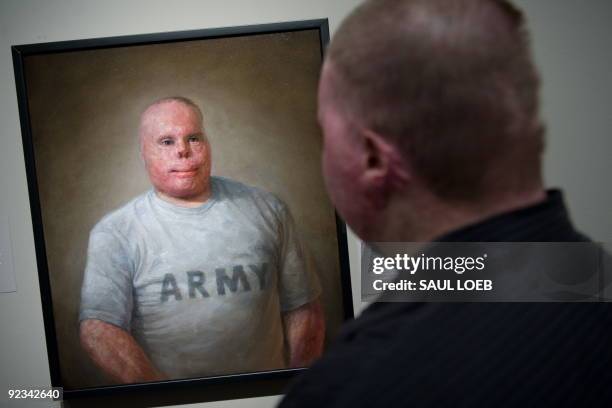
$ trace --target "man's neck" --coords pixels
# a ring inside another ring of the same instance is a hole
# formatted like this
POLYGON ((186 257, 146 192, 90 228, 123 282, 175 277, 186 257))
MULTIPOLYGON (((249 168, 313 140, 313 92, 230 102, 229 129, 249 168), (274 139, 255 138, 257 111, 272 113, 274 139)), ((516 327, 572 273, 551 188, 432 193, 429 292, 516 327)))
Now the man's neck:
POLYGON ((193 196, 183 197, 174 197, 160 191, 155 190, 156 195, 161 199, 167 202, 180 207, 189 208, 193 208, 201 206, 209 200, 211 196, 211 190, 209 186, 206 190, 199 194, 193 196))
POLYGON ((448 204, 437 200, 433 200, 425 205, 413 206, 398 206, 396 211, 390 211, 389 214, 396 214, 387 219, 385 225, 391 226, 384 233, 384 241, 409 242, 429 242, 449 233, 470 225, 476 224, 494 216, 538 204, 546 199, 546 193, 543 188, 532 192, 504 197, 495 199, 494 201, 477 205, 464 205, 448 204))

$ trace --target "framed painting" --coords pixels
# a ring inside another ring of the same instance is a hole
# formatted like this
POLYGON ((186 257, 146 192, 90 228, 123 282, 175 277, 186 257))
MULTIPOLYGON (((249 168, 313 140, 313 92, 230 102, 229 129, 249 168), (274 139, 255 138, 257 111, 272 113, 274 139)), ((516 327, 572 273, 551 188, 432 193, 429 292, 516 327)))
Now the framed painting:
POLYGON ((316 121, 316 90, 323 52, 329 39, 327 19, 13 46, 13 57, 52 385, 64 389, 64 398, 74 405, 91 405, 100 398, 130 400, 130 406, 172 404, 280 393, 288 378, 306 367, 318 355, 298 355, 296 342, 313 342, 321 352, 344 320, 353 316, 345 227, 327 197, 320 169, 321 134, 316 121), (306 324, 296 324, 298 314, 306 324))

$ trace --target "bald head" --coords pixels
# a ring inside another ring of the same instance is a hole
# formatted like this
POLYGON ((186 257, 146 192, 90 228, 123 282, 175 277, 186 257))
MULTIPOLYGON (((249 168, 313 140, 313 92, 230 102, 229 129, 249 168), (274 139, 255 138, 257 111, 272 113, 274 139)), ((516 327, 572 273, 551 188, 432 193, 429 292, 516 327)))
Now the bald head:
POLYGON ((210 146, 204 132, 202 114, 198 106, 189 99, 181 97, 162 98, 148 106, 141 116, 139 134, 141 153, 150 179, 157 192, 162 198, 180 205, 188 206, 197 205, 207 200, 210 193, 210 181, 211 159, 210 146))
POLYGON ((540 164, 543 145, 542 130, 538 116, 538 77, 531 59, 527 35, 521 13, 504 0, 371 0, 365 2, 345 20, 335 34, 327 53, 321 86, 326 88, 327 100, 349 120, 380 134, 398 146, 416 174, 426 182, 437 196, 446 200, 465 201, 478 200, 492 193, 536 189, 541 185, 540 164))
POLYGON ((160 113, 165 111, 168 107, 175 106, 181 106, 191 110, 193 114, 197 119, 201 128, 203 129, 203 115, 199 106, 192 100, 188 98, 180 96, 172 96, 158 99, 148 105, 142 113, 140 117, 139 132, 139 138, 142 148, 142 138, 149 131, 151 126, 155 121, 160 113))

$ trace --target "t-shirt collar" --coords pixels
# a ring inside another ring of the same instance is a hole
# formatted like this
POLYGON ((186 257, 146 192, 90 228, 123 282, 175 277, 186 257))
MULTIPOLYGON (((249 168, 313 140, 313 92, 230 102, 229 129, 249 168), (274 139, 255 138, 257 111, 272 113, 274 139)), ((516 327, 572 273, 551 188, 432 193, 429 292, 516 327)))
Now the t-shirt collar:
POLYGON ((149 191, 147 195, 152 206, 161 210, 162 211, 173 215, 180 216, 201 215, 208 211, 214 204, 217 200, 218 192, 211 177, 211 194, 207 201, 196 207, 183 207, 169 202, 159 197, 154 188, 149 191))

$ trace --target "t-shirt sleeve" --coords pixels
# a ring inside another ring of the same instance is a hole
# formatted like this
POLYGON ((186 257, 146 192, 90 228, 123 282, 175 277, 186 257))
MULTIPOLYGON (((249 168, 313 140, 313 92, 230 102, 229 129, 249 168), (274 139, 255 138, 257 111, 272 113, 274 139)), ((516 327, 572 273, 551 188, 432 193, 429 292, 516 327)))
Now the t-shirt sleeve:
POLYGON ((294 221, 286 205, 281 203, 280 215, 282 236, 280 264, 279 289, 281 310, 284 312, 295 309, 316 299, 321 294, 321 288, 312 257, 305 250, 297 234, 294 221))
POLYGON ((128 255, 123 241, 114 234, 108 231, 102 231, 94 229, 90 234, 86 265, 81 293, 81 300, 79 320, 96 319, 118 326, 129 332, 133 305, 132 270, 133 265, 128 255))

